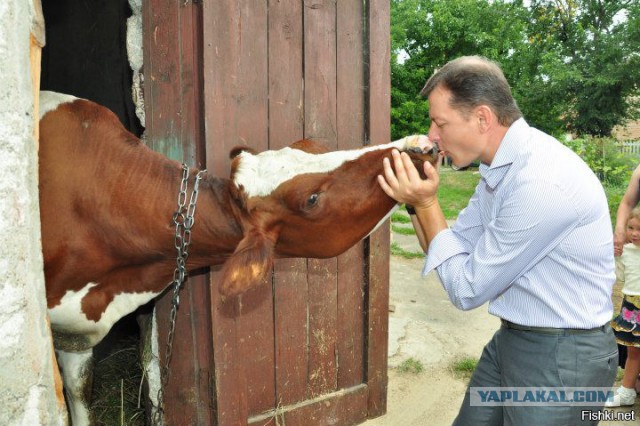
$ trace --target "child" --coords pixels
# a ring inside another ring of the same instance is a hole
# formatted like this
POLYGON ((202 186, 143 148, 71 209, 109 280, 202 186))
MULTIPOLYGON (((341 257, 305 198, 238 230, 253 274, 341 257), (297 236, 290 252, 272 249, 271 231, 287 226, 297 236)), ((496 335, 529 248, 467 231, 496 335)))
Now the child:
POLYGON ((618 343, 627 347, 627 357, 622 385, 618 390, 613 400, 606 403, 606 407, 630 406, 635 403, 636 395, 635 387, 637 378, 640 371, 640 207, 635 207, 631 212, 626 225, 626 235, 629 242, 625 245, 621 256, 616 258, 616 275, 619 282, 623 283, 622 292, 624 296, 620 312, 611 322, 618 343))

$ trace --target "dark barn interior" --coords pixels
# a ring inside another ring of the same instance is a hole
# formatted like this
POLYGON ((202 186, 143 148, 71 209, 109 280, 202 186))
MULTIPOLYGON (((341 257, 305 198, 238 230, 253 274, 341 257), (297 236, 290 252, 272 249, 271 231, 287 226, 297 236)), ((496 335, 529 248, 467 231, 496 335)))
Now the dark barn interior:
POLYGON ((132 14, 127 0, 97 0, 89 2, 76 0, 43 0, 42 4, 46 28, 46 44, 42 52, 41 89, 65 93, 92 100, 107 107, 119 116, 121 121, 130 131, 139 136, 143 130, 136 116, 131 94, 132 72, 128 62, 126 46, 126 20, 132 14))

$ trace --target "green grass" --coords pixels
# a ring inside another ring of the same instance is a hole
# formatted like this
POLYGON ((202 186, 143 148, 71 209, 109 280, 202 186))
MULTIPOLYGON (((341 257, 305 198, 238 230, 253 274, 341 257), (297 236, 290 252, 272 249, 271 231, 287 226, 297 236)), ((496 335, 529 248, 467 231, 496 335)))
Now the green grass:
POLYGON ((416 235, 415 229, 412 227, 397 226, 392 223, 391 228, 393 232, 398 234, 405 235, 416 235))
POLYGON ((392 241, 390 249, 392 255, 402 257, 406 259, 424 258, 424 253, 420 252, 416 252, 408 251, 402 248, 396 243, 392 241))
POLYGON ((411 219, 405 214, 402 213, 398 211, 397 211, 392 214, 391 218, 391 222, 394 223, 407 224, 411 223, 411 219))
POLYGON ((612 224, 612 226, 615 226, 617 210, 625 192, 628 186, 624 185, 620 186, 621 185, 616 186, 604 185, 605 194, 606 194, 608 202, 612 224))
POLYGON ((455 377, 460 378, 467 379, 471 377, 477 366, 478 360, 469 357, 465 357, 457 360, 452 363, 451 368, 455 377))
POLYGON ((401 363, 397 368, 399 372, 405 373, 418 374, 424 371, 424 366, 420 361, 413 358, 409 358, 401 363))
POLYGON ((438 199, 446 219, 451 220, 455 219, 463 208, 467 205, 469 200, 473 194, 476 186, 480 179, 480 175, 476 169, 468 169, 464 171, 454 171, 450 169, 442 168, 440 175, 440 182, 438 192, 438 199))

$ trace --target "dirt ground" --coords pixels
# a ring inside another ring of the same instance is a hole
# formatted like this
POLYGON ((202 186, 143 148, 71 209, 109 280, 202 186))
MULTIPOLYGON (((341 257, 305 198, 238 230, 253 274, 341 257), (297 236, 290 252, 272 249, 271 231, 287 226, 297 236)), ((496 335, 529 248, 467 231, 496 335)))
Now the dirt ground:
MULTIPOLYGON (((387 415, 365 422, 363 426, 429 426, 450 425, 456 416, 466 388, 467 379, 455 377, 450 365, 457 359, 468 357, 478 359, 484 346, 499 327, 499 319, 488 314, 486 305, 475 310, 463 312, 452 306, 435 273, 423 279, 420 275, 423 260, 408 260, 393 256, 391 263, 389 369, 388 398, 387 415), (395 368, 408 358, 419 360, 425 368, 421 373, 402 373, 395 368), (465 330, 460 329, 457 324, 465 324, 465 330)), ((600 422, 604 426, 616 426, 638 425, 640 421, 630 422, 600 422)), ((633 408, 638 416, 639 401, 633 408)), ((622 411, 630 411, 628 407, 622 411)))

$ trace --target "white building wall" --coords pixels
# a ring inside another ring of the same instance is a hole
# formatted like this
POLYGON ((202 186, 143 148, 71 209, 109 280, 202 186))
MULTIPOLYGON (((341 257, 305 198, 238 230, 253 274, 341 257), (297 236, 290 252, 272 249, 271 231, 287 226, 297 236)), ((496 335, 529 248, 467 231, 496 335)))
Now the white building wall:
POLYGON ((34 110, 30 58, 30 35, 36 13, 39 8, 39 0, 1 0, 0 6, 0 307, 0 425, 56 425, 66 422, 66 414, 54 382, 54 363, 50 333, 46 320, 46 307, 40 234, 36 142, 34 136, 34 110))

